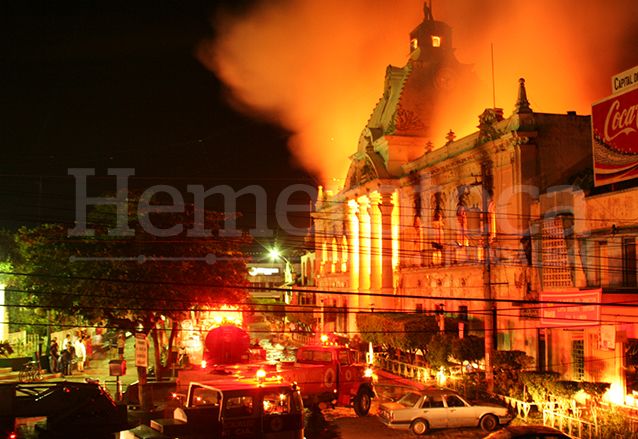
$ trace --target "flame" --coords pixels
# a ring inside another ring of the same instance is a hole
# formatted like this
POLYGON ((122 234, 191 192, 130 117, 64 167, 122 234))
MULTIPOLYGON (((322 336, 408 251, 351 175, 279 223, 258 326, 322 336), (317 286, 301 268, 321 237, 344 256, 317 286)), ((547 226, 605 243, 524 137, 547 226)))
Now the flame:
MULTIPOLYGON (((343 179, 350 163, 348 157, 356 151, 358 138, 382 93, 385 68, 390 64, 401 67, 407 63, 409 51, 409 34, 423 19, 423 0, 404 0, 398 8, 395 1, 290 0, 283 2, 262 2, 240 16, 222 10, 215 18, 216 39, 200 42, 197 57, 227 85, 230 99, 236 108, 278 124, 293 132, 289 146, 298 163, 325 182, 343 179)), ((590 115, 590 104, 611 94, 610 77, 635 65, 630 35, 638 10, 638 3, 631 0, 620 0, 611 7, 603 2, 566 0, 561 1, 510 2, 457 0, 447 2, 434 2, 433 17, 452 26, 457 59, 466 64, 474 64, 474 70, 490 92, 478 95, 473 102, 462 101, 462 114, 456 109, 441 109, 456 116, 443 121, 436 134, 435 147, 445 144, 445 135, 451 128, 459 138, 476 131, 479 113, 494 106, 491 92, 493 51, 496 107, 502 107, 507 118, 515 105, 519 77, 525 78, 533 111, 561 113, 571 110, 590 115)))

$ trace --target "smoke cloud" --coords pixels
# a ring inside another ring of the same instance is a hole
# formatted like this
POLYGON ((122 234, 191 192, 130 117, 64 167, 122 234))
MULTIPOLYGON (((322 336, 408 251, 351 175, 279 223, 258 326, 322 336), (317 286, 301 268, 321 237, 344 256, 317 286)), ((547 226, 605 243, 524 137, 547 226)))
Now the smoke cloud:
MULTIPOLYGON (((347 0, 280 0, 263 2, 239 16, 221 10, 212 22, 218 36, 212 41, 203 41, 198 49, 198 58, 224 82, 229 92, 229 99, 235 107, 249 114, 279 124, 293 133, 288 145, 298 163, 329 186, 345 177, 350 162, 348 157, 356 151, 359 136, 382 94, 385 70, 388 65, 405 66, 409 53, 409 34, 423 19, 423 0, 347 0)), ((434 1, 432 8, 434 18, 453 26, 453 42, 459 62, 474 65, 474 70, 491 92, 474 102, 457 102, 476 117, 457 121, 456 126, 441 127, 442 133, 452 129, 459 138, 476 130, 479 114, 493 106, 492 87, 492 59, 494 64, 495 106, 503 109, 506 117, 511 114, 515 103, 519 78, 525 78, 532 109, 537 112, 591 114, 591 104, 611 94, 611 76, 638 64, 635 56, 638 3, 633 0, 618 0, 612 3, 590 0, 483 1, 467 0, 434 1)), ((435 145, 443 145, 446 139, 442 138, 435 145)))

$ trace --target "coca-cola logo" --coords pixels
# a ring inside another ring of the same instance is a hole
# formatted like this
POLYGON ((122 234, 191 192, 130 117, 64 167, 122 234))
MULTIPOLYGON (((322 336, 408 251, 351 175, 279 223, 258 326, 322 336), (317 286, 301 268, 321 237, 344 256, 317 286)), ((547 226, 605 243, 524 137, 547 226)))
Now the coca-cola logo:
POLYGON ((597 103, 592 105, 592 120, 594 140, 603 144, 608 148, 616 151, 622 154, 638 154, 638 87, 619 95, 615 95, 597 103))
POLYGON ((604 126, 604 138, 605 142, 611 142, 619 136, 624 134, 628 135, 637 131, 638 127, 637 120, 638 105, 632 105, 626 108, 622 108, 619 100, 615 100, 611 105, 608 111, 604 126))

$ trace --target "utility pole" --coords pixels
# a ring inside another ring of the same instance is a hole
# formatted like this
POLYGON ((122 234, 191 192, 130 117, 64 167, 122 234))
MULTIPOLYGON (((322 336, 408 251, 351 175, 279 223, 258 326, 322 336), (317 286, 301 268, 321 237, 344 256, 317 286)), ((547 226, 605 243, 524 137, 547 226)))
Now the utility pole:
POLYGON ((484 324, 485 330, 484 334, 485 346, 485 376, 488 393, 494 393, 493 355, 494 347, 494 330, 492 293, 491 272, 490 247, 490 232, 488 196, 491 192, 491 178, 488 174, 487 169, 488 163, 482 164, 482 174, 481 178, 482 184, 482 206, 483 216, 484 257, 484 300, 485 317, 484 324))

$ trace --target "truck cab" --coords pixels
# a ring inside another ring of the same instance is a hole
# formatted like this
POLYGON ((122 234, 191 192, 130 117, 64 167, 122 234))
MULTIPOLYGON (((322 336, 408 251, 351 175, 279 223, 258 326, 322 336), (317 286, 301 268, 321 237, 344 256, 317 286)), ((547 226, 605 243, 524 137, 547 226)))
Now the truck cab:
POLYGON ((332 400, 336 400, 336 406, 353 406, 358 416, 364 416, 368 413, 371 403, 371 399, 375 394, 371 373, 367 365, 358 362, 357 352, 345 346, 321 344, 300 347, 297 352, 297 365, 323 365, 323 375, 318 384, 313 386, 320 388, 323 392, 316 390, 306 391, 302 390, 303 395, 324 395, 324 401, 327 392, 332 392, 332 400))
POLYGON ((190 383, 185 405, 174 410, 173 418, 151 421, 150 432, 148 428, 138 427, 134 437, 140 439, 188 438, 192 439, 215 438, 224 438, 303 439, 303 401, 296 386, 274 382, 260 382, 256 380, 242 380, 232 381, 224 380, 196 383, 190 383))

